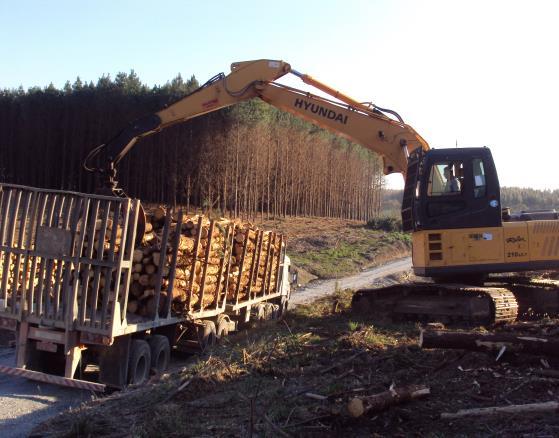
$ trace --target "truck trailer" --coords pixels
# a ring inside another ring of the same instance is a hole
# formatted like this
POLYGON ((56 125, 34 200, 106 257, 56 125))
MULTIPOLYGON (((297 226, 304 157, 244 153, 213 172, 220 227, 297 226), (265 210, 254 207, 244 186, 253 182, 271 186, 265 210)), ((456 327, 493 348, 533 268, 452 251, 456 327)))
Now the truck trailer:
POLYGON ((150 251, 158 254, 146 287, 141 296, 134 296, 135 256, 142 244, 137 234, 139 221, 143 234, 146 226, 139 200, 115 196, 95 195, 6 184, 0 184, 0 328, 13 331, 16 339, 16 362, 14 367, 0 366, 0 372, 36 380, 96 391, 104 391, 107 386, 121 388, 129 384, 141 384, 153 373, 161 373, 168 367, 171 350, 199 352, 252 319, 264 320, 278 317, 286 310, 290 295, 289 280, 290 264, 283 235, 256 229, 239 230, 234 224, 200 217, 193 225, 182 209, 166 210, 159 232, 150 244, 150 251), (188 223, 192 236, 187 253, 181 246, 188 223), (140 311, 130 303, 146 299, 140 311), (177 278, 177 262, 183 269, 182 278, 177 278), (86 369, 99 370, 94 373, 85 373, 86 369))

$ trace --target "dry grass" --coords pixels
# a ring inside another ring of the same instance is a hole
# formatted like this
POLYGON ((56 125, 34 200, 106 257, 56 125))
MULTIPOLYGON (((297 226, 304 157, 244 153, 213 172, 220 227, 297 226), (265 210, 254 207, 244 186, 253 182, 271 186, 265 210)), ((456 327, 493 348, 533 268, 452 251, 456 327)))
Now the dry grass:
POLYGON ((382 324, 358 317, 350 312, 351 291, 339 291, 335 296, 318 301, 310 306, 301 306, 283 321, 269 322, 260 327, 231 336, 208 355, 194 359, 188 367, 148 386, 118 393, 61 415, 35 430, 47 436, 133 436, 137 437, 168 436, 354 436, 496 436, 512 436, 520 429, 538 437, 542 434, 553 435, 559 430, 559 417, 494 418, 476 421, 464 420, 449 422, 438 419, 441 412, 451 412, 461 408, 548 401, 559 395, 559 380, 536 378, 532 370, 540 365, 539 358, 509 356, 496 363, 494 357, 479 353, 444 350, 421 350, 417 346, 418 327, 414 324, 382 324), (354 419, 344 414, 347 401, 355 395, 367 395, 384 391, 393 383, 397 385, 424 384, 431 388, 431 397, 354 419), (175 391, 186 382, 190 382, 181 392, 175 391))
POLYGON ((273 229, 284 234, 287 238, 288 253, 297 267, 319 278, 339 278, 385 262, 391 259, 402 257, 409 254, 411 245, 409 235, 395 232, 389 233, 382 231, 368 229, 365 222, 341 219, 323 218, 287 218, 283 219, 266 221, 257 224, 266 229, 273 229))

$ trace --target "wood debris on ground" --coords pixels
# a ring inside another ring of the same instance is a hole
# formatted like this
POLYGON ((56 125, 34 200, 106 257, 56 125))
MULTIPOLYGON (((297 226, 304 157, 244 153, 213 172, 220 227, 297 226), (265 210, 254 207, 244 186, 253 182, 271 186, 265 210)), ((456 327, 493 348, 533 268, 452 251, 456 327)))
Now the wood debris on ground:
MULTIPOLYGON (((559 392, 559 357, 505 352, 497 362, 497 350, 486 352, 444 348, 424 349, 417 346, 418 327, 414 324, 381 324, 365 317, 360 319, 350 312, 351 291, 339 291, 333 296, 293 310, 284 321, 267 323, 258 330, 245 332, 228 338, 227 344, 211 350, 210 361, 206 357, 196 360, 190 371, 175 377, 172 384, 155 386, 150 393, 134 399, 132 394, 124 395, 120 404, 81 408, 71 415, 61 416, 47 426, 64 432, 77 423, 80 434, 108 431, 113 434, 164 434, 171 435, 180 429, 185 435, 268 436, 495 436, 556 436, 559 431, 559 417, 552 411, 559 392), (196 373, 197 378, 168 402, 154 403, 167 397, 196 373), (113 412, 124 409, 125 415, 115 422, 113 412), (410 397, 393 396, 405 387, 410 397), (333 300, 338 300, 340 308, 333 312, 333 300), (451 419, 444 414, 461 414, 451 419), (379 402, 388 397, 389 403, 379 402)), ((495 334, 543 336, 533 321, 528 330, 512 327, 494 328, 495 334)), ((541 320, 547 334, 553 333, 552 326, 559 327, 558 321, 541 320)), ((465 328, 461 331, 483 333, 484 329, 465 328)), ((432 328, 444 331, 441 325, 432 328)))

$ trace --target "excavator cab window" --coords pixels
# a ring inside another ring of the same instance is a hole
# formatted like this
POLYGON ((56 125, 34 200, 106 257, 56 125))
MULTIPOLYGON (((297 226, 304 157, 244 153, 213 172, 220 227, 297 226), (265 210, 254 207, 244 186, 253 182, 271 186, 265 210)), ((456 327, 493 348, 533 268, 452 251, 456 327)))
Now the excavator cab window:
POLYGON ((450 196, 459 195, 462 193, 463 181, 463 162, 451 161, 435 163, 431 168, 431 170, 428 187, 428 196, 450 196))
POLYGON ((474 187, 474 198, 481 198, 486 196, 487 188, 485 173, 482 159, 477 158, 473 160, 473 165, 474 187))

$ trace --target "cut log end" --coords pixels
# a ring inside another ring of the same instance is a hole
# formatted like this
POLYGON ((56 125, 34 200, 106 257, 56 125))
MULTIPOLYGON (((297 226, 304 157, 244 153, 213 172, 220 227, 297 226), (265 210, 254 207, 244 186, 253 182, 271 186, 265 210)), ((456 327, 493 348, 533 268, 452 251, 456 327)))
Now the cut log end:
POLYGON ((358 398, 352 398, 349 402, 347 406, 347 408, 348 412, 351 417, 355 418, 359 417, 365 413, 365 408, 364 404, 362 400, 358 398))

